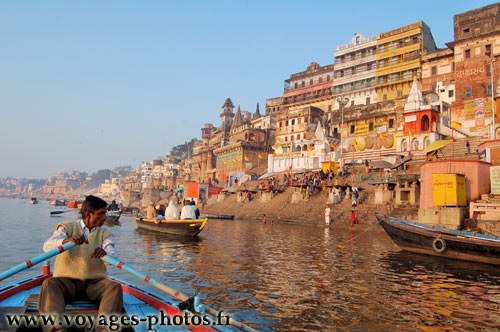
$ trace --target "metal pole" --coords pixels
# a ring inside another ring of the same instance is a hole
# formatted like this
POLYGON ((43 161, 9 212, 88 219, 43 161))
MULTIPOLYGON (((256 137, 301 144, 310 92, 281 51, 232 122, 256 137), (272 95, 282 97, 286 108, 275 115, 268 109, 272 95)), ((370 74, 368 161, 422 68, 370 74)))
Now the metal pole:
POLYGON ((494 140, 496 139, 495 122, 495 111, 494 92, 494 85, 493 87, 494 81, 494 69, 493 65, 494 59, 491 59, 490 62, 491 82, 491 92, 492 116, 492 139, 494 140))

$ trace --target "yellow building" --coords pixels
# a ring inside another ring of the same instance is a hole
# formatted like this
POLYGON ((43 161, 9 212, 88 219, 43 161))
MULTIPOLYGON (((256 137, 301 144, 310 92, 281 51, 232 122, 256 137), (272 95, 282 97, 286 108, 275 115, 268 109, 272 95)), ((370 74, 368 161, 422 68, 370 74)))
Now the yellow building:
POLYGON ((430 28, 422 21, 403 27, 379 34, 381 35, 377 42, 377 58, 376 83, 377 101, 384 101, 407 97, 411 89, 412 83, 414 77, 421 78, 421 62, 422 56, 428 52, 435 51, 436 47, 430 28))

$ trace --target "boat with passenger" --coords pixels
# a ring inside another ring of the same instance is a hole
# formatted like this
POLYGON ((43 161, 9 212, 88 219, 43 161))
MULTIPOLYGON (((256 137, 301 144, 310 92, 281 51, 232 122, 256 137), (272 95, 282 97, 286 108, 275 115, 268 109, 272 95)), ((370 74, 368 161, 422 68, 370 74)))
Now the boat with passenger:
POLYGON ((186 236, 196 236, 202 231, 205 226, 207 222, 208 218, 200 219, 173 220, 157 219, 148 219, 140 217, 135 218, 137 224, 139 228, 156 231, 168 234, 186 236))

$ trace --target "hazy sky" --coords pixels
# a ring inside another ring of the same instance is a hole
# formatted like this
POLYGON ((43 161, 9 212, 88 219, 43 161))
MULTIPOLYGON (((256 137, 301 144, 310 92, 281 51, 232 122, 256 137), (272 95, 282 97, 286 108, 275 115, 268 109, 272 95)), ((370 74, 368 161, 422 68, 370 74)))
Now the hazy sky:
POLYGON ((430 27, 438 47, 445 47, 445 43, 453 40, 453 15, 493 3, 489 1, 456 0, 452 1, 292 1, 237 1, 138 1, 12 1, 0 0, 0 177, 46 178, 56 172, 79 170, 90 172, 122 165, 138 166, 141 162, 165 155, 174 146, 196 137, 200 139, 204 123, 220 124, 221 107, 228 96, 243 109, 254 112, 259 101, 261 113, 265 113, 265 99, 283 95, 283 81, 293 73, 303 71, 313 60, 323 66, 333 63, 333 54, 338 44, 348 43, 356 32, 369 36, 423 20, 430 27))

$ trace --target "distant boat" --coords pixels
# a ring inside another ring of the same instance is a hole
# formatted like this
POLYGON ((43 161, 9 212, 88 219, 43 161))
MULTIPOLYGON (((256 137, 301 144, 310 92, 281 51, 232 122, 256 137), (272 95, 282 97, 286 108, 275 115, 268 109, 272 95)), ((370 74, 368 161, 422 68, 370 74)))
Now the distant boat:
POLYGON ((454 230, 422 224, 411 221, 376 214, 376 217, 380 224, 395 243, 402 249, 406 251, 461 260, 486 263, 496 265, 500 265, 500 237, 477 233, 454 230))
POLYGON ((120 225, 119 219, 122 213, 123 212, 119 210, 117 211, 108 211, 106 214, 106 219, 104 223, 105 225, 110 226, 120 225))
POLYGON ((66 205, 64 200, 51 200, 49 204, 53 206, 64 206, 66 205))
POLYGON ((203 218, 214 219, 219 219, 234 220, 235 215, 231 215, 215 214, 205 214, 199 217, 203 218))
POLYGON ((145 229, 156 231, 169 234, 185 236, 195 236, 201 232, 205 226, 207 222, 207 218, 203 219, 189 220, 159 220, 136 217, 135 219, 138 227, 145 229))
POLYGON ((82 202, 80 201, 72 200, 74 201, 70 201, 66 203, 66 206, 69 208, 77 208, 81 206, 82 202))
POLYGON ((37 204, 39 203, 36 197, 32 197, 29 201, 28 199, 28 203, 31 204, 37 204))

